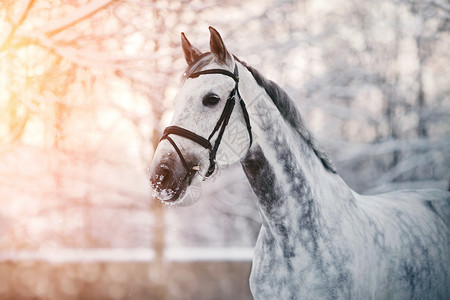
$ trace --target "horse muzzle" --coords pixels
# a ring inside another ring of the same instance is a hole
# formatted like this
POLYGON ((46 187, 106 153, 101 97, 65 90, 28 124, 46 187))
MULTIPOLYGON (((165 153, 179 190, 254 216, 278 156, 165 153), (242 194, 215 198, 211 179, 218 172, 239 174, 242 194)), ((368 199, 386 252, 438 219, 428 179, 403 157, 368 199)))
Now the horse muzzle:
POLYGON ((169 143, 161 143, 158 147, 149 170, 149 177, 154 197, 167 204, 178 204, 178 202, 182 202, 182 199, 187 189, 192 182, 197 172, 196 166, 197 165, 191 162, 196 160, 190 155, 186 156, 186 161, 184 162, 190 166, 189 170, 186 169, 179 156, 169 143))

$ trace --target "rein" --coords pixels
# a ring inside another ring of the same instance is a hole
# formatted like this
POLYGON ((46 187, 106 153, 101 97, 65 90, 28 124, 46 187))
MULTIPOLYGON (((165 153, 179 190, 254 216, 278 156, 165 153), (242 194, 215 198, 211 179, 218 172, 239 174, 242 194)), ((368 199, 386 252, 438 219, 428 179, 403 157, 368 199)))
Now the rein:
POLYGON ((206 178, 212 175, 216 167, 216 157, 217 151, 223 136, 224 132, 234 108, 236 100, 235 101, 236 95, 239 99, 239 102, 242 108, 243 113, 249 135, 249 150, 253 141, 249 116, 247 111, 245 103, 240 94, 238 89, 239 79, 238 68, 236 64, 234 73, 221 69, 212 69, 191 73, 188 78, 196 78, 202 75, 215 74, 221 74, 232 78, 235 82, 235 86, 228 97, 223 111, 219 119, 211 133, 207 139, 187 129, 177 126, 169 126, 165 128, 162 136, 160 142, 165 139, 169 141, 178 154, 187 173, 183 181, 189 176, 200 170, 200 166, 198 165, 189 168, 188 164, 180 150, 176 144, 170 136, 172 134, 184 137, 196 143, 209 150, 209 166, 204 178, 206 178), (218 131, 218 135, 213 146, 211 143, 211 139, 218 131))

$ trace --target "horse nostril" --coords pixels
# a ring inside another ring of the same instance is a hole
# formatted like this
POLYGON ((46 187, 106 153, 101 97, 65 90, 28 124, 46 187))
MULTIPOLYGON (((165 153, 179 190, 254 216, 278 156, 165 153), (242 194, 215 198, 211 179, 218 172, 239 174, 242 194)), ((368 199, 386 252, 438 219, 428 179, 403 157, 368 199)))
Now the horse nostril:
POLYGON ((164 185, 168 182, 170 181, 171 173, 168 168, 162 168, 159 177, 159 179, 162 185, 164 185))
POLYGON ((157 189, 165 189, 170 188, 171 182, 172 182, 173 174, 171 170, 165 165, 162 165, 158 166, 154 173, 154 174, 150 179, 153 187, 157 189))

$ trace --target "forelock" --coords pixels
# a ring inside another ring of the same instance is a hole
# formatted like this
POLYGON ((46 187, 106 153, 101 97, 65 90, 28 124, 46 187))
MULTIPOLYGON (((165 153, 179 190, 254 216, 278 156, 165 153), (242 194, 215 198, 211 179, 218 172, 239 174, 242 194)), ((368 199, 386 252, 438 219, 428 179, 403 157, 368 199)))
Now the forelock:
POLYGON ((182 76, 182 81, 184 82, 189 76, 195 72, 199 71, 212 62, 213 58, 213 57, 212 53, 208 52, 202 54, 196 61, 187 67, 182 76))

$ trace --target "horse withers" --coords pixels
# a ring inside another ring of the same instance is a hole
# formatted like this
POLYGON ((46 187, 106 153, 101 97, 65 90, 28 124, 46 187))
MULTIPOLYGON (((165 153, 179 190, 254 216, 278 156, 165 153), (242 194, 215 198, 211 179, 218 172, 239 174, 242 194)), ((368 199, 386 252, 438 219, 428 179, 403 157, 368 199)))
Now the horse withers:
POLYGON ((328 156, 320 147, 305 123, 294 103, 280 87, 228 52, 218 32, 210 26, 210 52, 203 53, 194 48, 182 33, 182 46, 188 66, 184 74, 183 84, 176 99, 172 125, 166 128, 154 156, 150 171, 150 178, 154 195, 166 204, 189 205, 196 201, 191 197, 186 197, 188 189, 207 179, 222 165, 239 161, 254 192, 262 219, 262 226, 257 240, 250 279, 250 288, 255 299, 450 299, 450 193, 439 190, 407 190, 372 196, 359 195, 348 187, 336 171, 328 156))

